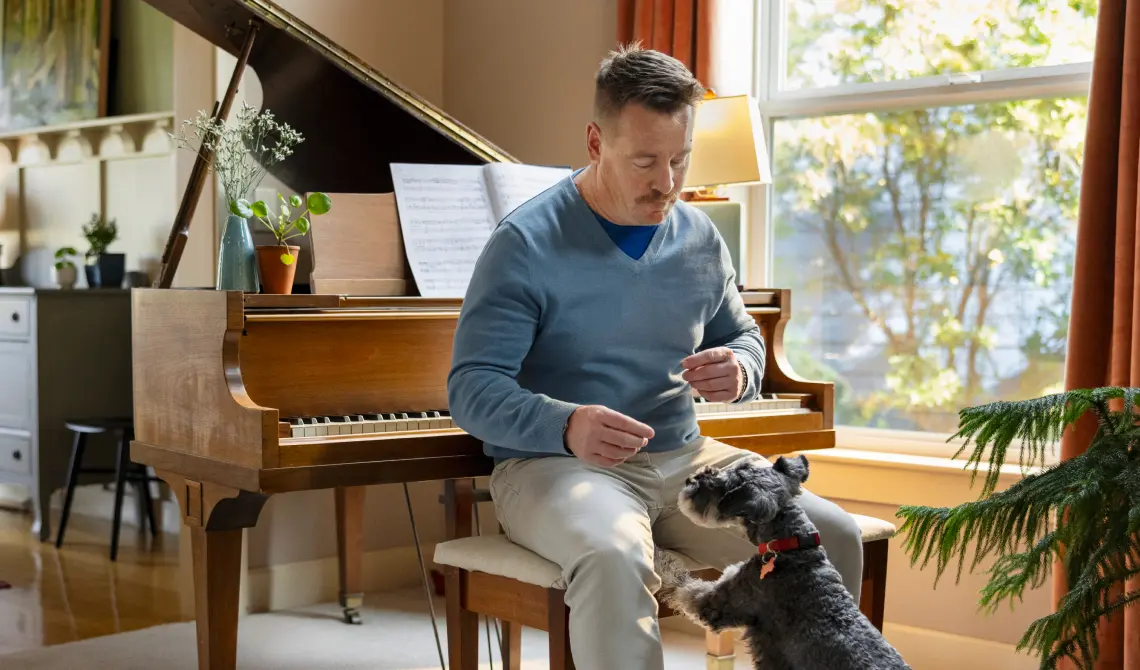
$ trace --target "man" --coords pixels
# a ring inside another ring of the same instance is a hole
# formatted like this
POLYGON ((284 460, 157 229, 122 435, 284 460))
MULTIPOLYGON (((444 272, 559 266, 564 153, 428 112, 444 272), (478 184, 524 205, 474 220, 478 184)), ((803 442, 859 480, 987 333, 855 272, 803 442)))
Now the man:
MULTIPOLYGON (((765 344, 738 294, 727 248, 707 216, 678 198, 688 166, 694 115, 704 89, 679 61, 655 51, 627 47, 606 57, 597 73, 594 117, 585 134, 591 163, 509 214, 492 233, 475 267, 458 323, 448 384, 450 409, 456 423, 481 441, 498 463, 489 483, 499 520, 510 540, 561 566, 567 587, 572 652, 579 667, 595 670, 660 670, 663 664, 654 594, 661 583, 653 568, 654 543, 719 569, 750 557, 757 551, 741 534, 696 526, 677 509, 677 496, 686 478, 707 465, 724 466, 756 455, 700 436, 692 395, 694 389, 710 401, 729 402, 754 399, 764 372, 765 344)), ((805 491, 802 500, 849 591, 858 599, 862 566, 861 539, 855 521, 839 507, 805 491)))

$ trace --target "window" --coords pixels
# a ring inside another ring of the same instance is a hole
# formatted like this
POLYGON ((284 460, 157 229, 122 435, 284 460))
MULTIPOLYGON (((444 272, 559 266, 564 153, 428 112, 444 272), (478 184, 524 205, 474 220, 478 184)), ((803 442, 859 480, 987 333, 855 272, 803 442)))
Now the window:
POLYGON ((799 375, 836 382, 836 425, 864 438, 878 429, 883 449, 896 450, 900 434, 939 443, 956 429, 958 409, 995 400, 1033 397, 1061 389, 1089 80, 1095 32, 1095 0, 797 0, 761 2, 758 92, 768 134, 774 181, 766 202, 767 276, 770 285, 793 289, 793 315, 784 335, 790 362, 799 375))

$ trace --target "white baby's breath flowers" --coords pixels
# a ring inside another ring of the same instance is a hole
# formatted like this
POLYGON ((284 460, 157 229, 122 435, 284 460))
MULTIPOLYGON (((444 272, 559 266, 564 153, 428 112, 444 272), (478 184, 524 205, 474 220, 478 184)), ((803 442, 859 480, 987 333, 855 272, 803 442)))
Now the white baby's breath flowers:
POLYGON ((208 112, 200 110, 194 118, 183 122, 178 134, 169 134, 178 147, 195 151, 207 150, 213 152, 207 166, 219 176, 231 212, 237 214, 237 203, 248 199, 254 188, 258 186, 269 168, 292 155, 294 147, 303 141, 302 135, 285 123, 278 122, 270 110, 259 111, 243 102, 232 123, 215 121, 208 112))

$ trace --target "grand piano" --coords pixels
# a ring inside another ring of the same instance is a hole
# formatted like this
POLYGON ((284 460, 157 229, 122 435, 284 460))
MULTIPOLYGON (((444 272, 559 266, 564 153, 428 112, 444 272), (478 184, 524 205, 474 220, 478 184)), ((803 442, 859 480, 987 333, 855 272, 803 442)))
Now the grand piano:
MULTIPOLYGON (((316 489, 335 490, 342 607, 348 622, 360 621, 364 486, 434 480, 444 482, 449 537, 471 534, 471 479, 489 474, 493 466, 480 441, 453 424, 447 409, 446 380, 460 301, 409 296, 300 294, 283 296, 169 287, 204 172, 191 178, 164 256, 163 279, 153 287, 132 291, 134 420, 133 460, 153 467, 176 496, 192 545, 199 668, 235 668, 242 529, 254 526, 269 495, 316 489)), ((515 162, 513 157, 410 91, 406 90, 268 0, 147 0, 150 4, 240 59, 227 96, 230 100, 244 62, 256 72, 264 89, 264 106, 308 138, 291 158, 272 169, 295 192, 386 193, 392 190, 390 162, 457 163, 515 162)), ((833 384, 798 378, 784 356, 783 331, 792 311, 789 290, 750 290, 748 310, 760 326, 768 346, 762 397, 750 405, 698 404, 703 434, 764 455, 833 447, 833 384)))

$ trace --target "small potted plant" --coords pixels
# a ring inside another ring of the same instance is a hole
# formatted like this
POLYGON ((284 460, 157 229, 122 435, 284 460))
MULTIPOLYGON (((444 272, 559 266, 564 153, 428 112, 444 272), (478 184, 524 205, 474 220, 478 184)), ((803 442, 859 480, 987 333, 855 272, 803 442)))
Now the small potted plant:
POLYGON ((73 288, 77 280, 77 269, 75 264, 72 259, 78 255, 77 249, 71 247, 61 247, 56 251, 55 256, 56 260, 54 265, 56 272, 58 285, 63 289, 68 290, 73 288))
POLYGON ((94 213, 89 223, 83 226, 83 233, 89 244, 89 249, 86 254, 86 274, 89 288, 103 287, 112 288, 121 288, 125 271, 125 253, 107 253, 107 248, 117 237, 117 227, 115 218, 109 221, 94 213))
POLYGON ((278 192, 278 209, 276 213, 271 213, 266 203, 260 200, 251 204, 243 200, 236 204, 243 217, 256 216, 274 235, 276 243, 271 245, 257 245, 256 250, 263 292, 275 294, 291 294, 295 274, 297 257, 300 250, 299 246, 286 244, 288 240, 309 233, 311 223, 306 215, 323 215, 331 209, 331 199, 326 193, 316 192, 309 194, 306 203, 299 195, 293 194, 288 201, 278 192), (304 204, 307 208, 294 217, 294 211, 304 204))

